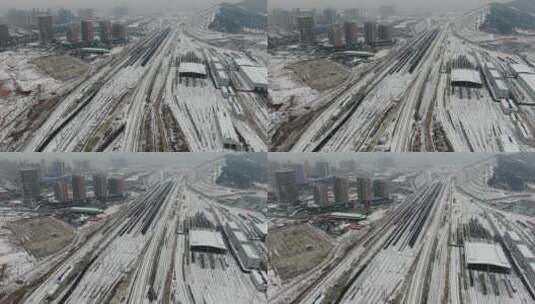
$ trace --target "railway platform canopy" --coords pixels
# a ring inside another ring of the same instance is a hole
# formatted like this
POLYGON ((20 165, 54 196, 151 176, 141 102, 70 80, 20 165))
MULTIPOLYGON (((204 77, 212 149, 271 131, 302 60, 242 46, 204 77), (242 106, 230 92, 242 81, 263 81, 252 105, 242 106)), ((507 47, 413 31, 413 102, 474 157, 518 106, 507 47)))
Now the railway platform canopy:
POLYGON ((203 252, 210 253, 219 253, 223 254, 226 253, 227 249, 223 240, 221 233, 216 231, 202 230, 190 230, 190 249, 193 251, 203 252))
POLYGON ((207 74, 205 65, 200 63, 188 62, 182 62, 179 67, 179 75, 183 77, 205 78, 207 77, 207 74))
POLYGON ((471 87, 480 88, 483 86, 481 76, 477 70, 462 68, 464 69, 453 69, 451 73, 451 82, 453 86, 471 87))
POLYGON ((465 242, 465 260, 469 269, 476 270, 481 270, 504 273, 510 273, 511 267, 506 257, 502 247, 498 244, 494 244, 479 242, 465 242))

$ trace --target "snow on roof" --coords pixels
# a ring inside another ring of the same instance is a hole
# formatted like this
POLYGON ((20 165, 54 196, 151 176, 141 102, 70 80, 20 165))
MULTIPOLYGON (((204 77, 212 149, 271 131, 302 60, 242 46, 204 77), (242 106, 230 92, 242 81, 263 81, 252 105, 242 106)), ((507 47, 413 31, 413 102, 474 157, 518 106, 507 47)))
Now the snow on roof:
POLYGON ((89 48, 81 48, 82 52, 87 52, 104 53, 109 53, 110 51, 109 49, 101 48, 91 48, 87 47, 89 48))
POLYGON ((508 88, 504 81, 500 79, 497 79, 495 80, 497 88, 501 90, 508 90, 508 88))
POLYGON ((491 62, 487 62, 486 65, 487 69, 496 69, 496 68, 495 64, 491 62))
POLYGON ((520 77, 532 90, 535 90, 535 74, 520 74, 519 78, 520 77))
POLYGON ((217 74, 220 79, 229 79, 229 78, 226 72, 222 70, 217 70, 217 74))
POLYGON ((482 83, 480 75, 478 71, 470 69, 453 69, 451 73, 451 76, 452 82, 462 82, 475 83, 481 85, 482 85, 482 83))
POLYGON ((257 282, 261 282, 266 283, 264 277, 261 273, 260 271, 256 270, 255 270, 251 272, 251 274, 255 279, 257 282))
POLYGON ((231 230, 239 230, 239 226, 234 222, 232 221, 231 221, 227 222, 227 223, 231 230))
POLYGON ((361 220, 366 219, 366 216, 362 214, 358 213, 354 213, 338 212, 332 212, 334 213, 330 213, 329 216, 337 218, 348 219, 361 220))
POLYGON ((102 213, 103 211, 104 210, 99 208, 83 207, 71 207, 70 210, 74 212, 87 213, 102 213))
POLYGON ((467 264, 491 265, 505 268, 509 268, 511 267, 507 259, 501 246, 496 244, 492 244, 476 242, 466 242, 465 245, 465 252, 466 250, 465 258, 467 264))
POLYGON ((243 66, 241 67, 243 71, 251 81, 255 84, 263 85, 267 86, 268 85, 267 74, 267 69, 268 68, 264 67, 243 66))
POLYGON ((512 231, 507 232, 509 233, 509 235, 513 241, 517 242, 521 241, 520 237, 519 236, 516 232, 512 231))
POLYGON ((361 51, 344 51, 343 54, 351 56, 364 57, 371 57, 375 56, 375 54, 371 52, 361 51))
POLYGON ((243 251, 246 255, 248 258, 252 258, 259 259, 259 257, 255 250, 253 249, 252 245, 248 244, 242 244, 243 251))
POLYGON ((206 68, 204 64, 189 62, 182 62, 179 67, 179 73, 190 73, 206 75, 206 68))
POLYGON ((522 64, 511 64, 510 66, 513 71, 519 74, 533 74, 535 73, 533 69, 530 67, 526 65, 522 64))
POLYGON ((258 231, 265 235, 269 234, 268 233, 268 224, 266 223, 255 223, 254 225, 258 231))
POLYGON ((530 259, 535 258, 535 256, 531 250, 526 246, 528 245, 522 244, 518 244, 517 247, 524 257, 530 259))
POLYGON ((225 245, 222 237, 220 233, 215 231, 201 230, 190 230, 190 247, 196 247, 200 246, 205 247, 211 247, 226 250, 226 246, 225 245))
POLYGON ((248 243, 249 241, 249 240, 245 234, 241 231, 235 231, 234 233, 237 239, 240 243, 248 243))
POLYGON ((492 69, 491 68, 490 73, 493 78, 502 78, 502 77, 501 73, 497 70, 496 69, 492 69))
POLYGON ((260 66, 256 63, 255 63, 247 58, 235 58, 234 61, 236 65, 241 66, 248 66, 253 67, 260 66))

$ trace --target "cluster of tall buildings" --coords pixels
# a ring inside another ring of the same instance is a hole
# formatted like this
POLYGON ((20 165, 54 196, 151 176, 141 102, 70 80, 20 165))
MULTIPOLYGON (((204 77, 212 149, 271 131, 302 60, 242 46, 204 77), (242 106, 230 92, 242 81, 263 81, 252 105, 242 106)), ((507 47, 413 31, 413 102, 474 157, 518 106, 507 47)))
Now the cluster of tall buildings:
POLYGON ((126 25, 119 23, 113 23, 108 20, 92 21, 94 20, 83 20, 80 22, 72 23, 68 25, 66 33, 67 35, 67 41, 71 44, 75 45, 82 44, 92 44, 95 40, 95 24, 98 24, 98 36, 101 43, 106 44, 110 44, 113 42, 124 42, 127 38, 127 30, 126 25))
POLYGON ((325 161, 317 161, 312 169, 307 161, 295 164, 289 163, 285 166, 286 168, 274 171, 274 189, 278 198, 279 203, 284 206, 291 206, 300 203, 299 193, 299 189, 310 182, 312 187, 315 206, 323 207, 331 206, 329 192, 332 191, 335 203, 343 203, 347 204, 351 201, 349 193, 352 184, 356 186, 356 190, 358 197, 358 201, 366 206, 371 205, 373 201, 380 200, 390 200, 390 190, 389 181, 384 178, 357 177, 356 180, 350 181, 350 178, 344 175, 353 175, 356 170, 356 163, 352 160, 340 161, 340 166, 331 172, 331 168, 329 162, 325 161))
MULTIPOLYGON (((62 203, 72 201, 83 201, 88 200, 86 179, 83 174, 75 174, 70 177, 70 182, 65 176, 65 171, 64 164, 59 161, 55 161, 50 167, 47 178, 55 178, 53 184, 54 196, 55 200, 62 203), (70 195, 69 184, 71 185, 72 191, 72 196, 70 195)), ((93 188, 94 196, 98 199, 104 199, 110 197, 124 196, 125 188, 125 182, 123 176, 119 175, 113 175, 109 177, 103 174, 98 174, 93 176, 93 188)), ((41 190, 42 186, 42 171, 38 168, 26 168, 19 171, 20 173, 22 188, 22 193, 24 202, 29 204, 37 202, 42 199, 42 194, 41 190)))
MULTIPOLYGON (((127 38, 127 29, 125 25, 121 23, 113 23, 109 20, 95 21, 94 9, 79 9, 77 18, 70 10, 62 8, 53 13, 51 9, 45 10, 41 10, 35 9, 31 11, 27 11, 16 9, 10 9, 7 14, 7 24, 0 24, 0 47, 8 45, 12 39, 8 25, 14 26, 29 30, 33 29, 37 29, 39 34, 39 40, 46 43, 54 41, 57 29, 65 29, 67 41, 72 44, 92 44, 95 40, 95 24, 98 23, 100 42, 107 44, 114 42, 124 42, 127 38)), ((113 11, 114 16, 123 17, 128 14, 128 7, 116 7, 113 11)))
POLYGON ((37 27, 38 23, 38 18, 41 16, 48 16, 46 15, 52 16, 53 14, 51 9, 43 10, 35 8, 30 11, 22 10, 13 8, 8 10, 6 18, 8 24, 19 27, 28 29, 37 27))
POLYGON ((118 175, 114 175, 108 178, 108 176, 104 174, 93 175, 93 184, 94 194, 97 199, 104 199, 108 197, 122 196, 124 195, 125 185, 124 178, 118 175))
MULTIPOLYGON (((358 43, 359 35, 359 28, 357 22, 352 21, 348 21, 342 24, 336 24, 332 25, 329 31, 329 40, 331 45, 336 48, 349 48, 353 47, 358 43)), ((365 44, 371 46, 383 45, 392 43, 394 37, 392 24, 378 24, 374 21, 366 21, 363 26, 363 35, 365 44)))
POLYGON ((85 177, 82 175, 74 175, 71 177, 72 195, 72 199, 69 193, 69 184, 64 180, 59 180, 55 182, 54 187, 54 195, 57 202, 63 203, 71 201, 83 201, 88 198, 86 188, 85 177))
MULTIPOLYGON (((393 27, 389 24, 378 24, 374 21, 368 21, 363 23, 363 25, 359 25, 362 14, 361 10, 357 8, 349 8, 344 10, 341 17, 335 9, 324 9, 322 14, 318 14, 315 9, 306 11, 298 9, 291 11, 280 9, 276 9, 272 10, 270 20, 271 24, 277 27, 292 31, 296 30, 299 34, 299 40, 302 45, 313 44, 316 42, 317 25, 328 27, 328 35, 330 44, 337 48, 350 48, 355 46, 358 42, 359 36, 363 36, 366 44, 370 46, 374 46, 391 43, 393 40, 393 27)), ((392 12, 390 8, 384 11, 392 12)))

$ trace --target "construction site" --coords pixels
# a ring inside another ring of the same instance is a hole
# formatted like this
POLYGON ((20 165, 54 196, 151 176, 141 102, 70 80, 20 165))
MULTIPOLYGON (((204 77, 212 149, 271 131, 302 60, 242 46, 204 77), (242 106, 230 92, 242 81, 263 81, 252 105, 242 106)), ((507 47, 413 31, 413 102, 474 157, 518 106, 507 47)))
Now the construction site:
POLYGON ((322 231, 308 224, 299 224, 295 225, 290 225, 279 228, 274 228, 270 230, 267 240, 269 250, 270 262, 278 275, 283 281, 287 281, 309 271, 323 261, 329 254, 333 247, 333 241, 322 231))

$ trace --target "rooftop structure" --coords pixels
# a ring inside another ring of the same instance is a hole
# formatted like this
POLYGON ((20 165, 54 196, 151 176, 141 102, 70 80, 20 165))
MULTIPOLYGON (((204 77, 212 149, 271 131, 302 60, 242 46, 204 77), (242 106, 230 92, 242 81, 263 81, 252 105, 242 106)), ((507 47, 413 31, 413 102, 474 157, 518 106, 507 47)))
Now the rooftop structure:
POLYGON ((334 212, 333 213, 329 213, 328 216, 330 218, 343 220, 360 221, 364 220, 367 218, 366 215, 365 215, 358 213, 335 212, 334 212))
POLYGON ((99 208, 83 207, 72 207, 67 210, 70 210, 71 212, 85 214, 89 214, 93 215, 103 213, 104 211, 104 210, 99 208))
POLYGON ((249 85, 254 91, 261 92, 267 92, 268 88, 268 75, 266 67, 246 66, 241 66, 240 69, 242 77, 246 80, 249 85))
POLYGON ((535 74, 520 74, 519 77, 519 81, 521 85, 527 93, 533 102, 534 100, 535 102, 535 74))
POLYGON ((516 77, 517 77, 521 74, 535 74, 535 71, 530 67, 524 64, 511 64, 510 67, 516 77))

